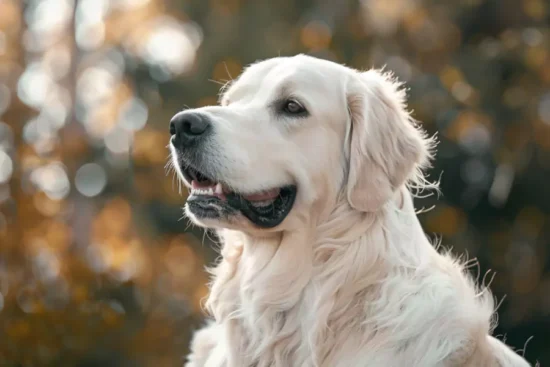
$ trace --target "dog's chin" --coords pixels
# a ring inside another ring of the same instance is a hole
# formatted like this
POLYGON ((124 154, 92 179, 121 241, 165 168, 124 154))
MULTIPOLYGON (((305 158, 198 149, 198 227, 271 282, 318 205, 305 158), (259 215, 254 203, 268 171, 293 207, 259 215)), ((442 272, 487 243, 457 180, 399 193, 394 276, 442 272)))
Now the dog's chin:
POLYGON ((191 190, 185 209, 188 217, 197 224, 206 227, 215 227, 238 228, 246 225, 245 221, 251 223, 254 227, 262 229, 271 229, 280 225, 291 211, 295 201, 298 188, 294 185, 286 185, 267 190, 263 190, 251 193, 238 192, 230 190, 226 185, 209 178, 201 172, 192 168, 188 167, 181 171, 191 190))

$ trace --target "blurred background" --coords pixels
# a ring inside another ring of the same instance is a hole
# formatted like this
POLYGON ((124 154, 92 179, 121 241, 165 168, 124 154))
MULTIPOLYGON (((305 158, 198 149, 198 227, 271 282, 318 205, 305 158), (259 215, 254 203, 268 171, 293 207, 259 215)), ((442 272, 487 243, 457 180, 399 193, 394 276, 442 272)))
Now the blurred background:
POLYGON ((488 280, 497 273, 491 285, 500 306, 499 326, 495 333, 519 350, 529 341, 526 356, 531 363, 550 364, 550 131, 550 4, 544 0, 462 0, 441 2, 433 0, 254 0, 0 0, 0 366, 181 366, 191 332, 201 323, 200 301, 207 293, 204 265, 216 259, 209 236, 191 227, 182 215, 186 189, 180 195, 174 176, 166 171, 169 120, 180 108, 215 104, 220 84, 239 74, 243 66, 261 58, 306 53, 363 69, 385 65, 409 85, 410 108, 430 133, 438 133, 441 142, 431 177, 437 179, 441 175, 442 197, 419 200, 417 207, 437 207, 419 217, 428 233, 442 237, 444 246, 479 259, 480 266, 471 268, 474 275, 488 280))

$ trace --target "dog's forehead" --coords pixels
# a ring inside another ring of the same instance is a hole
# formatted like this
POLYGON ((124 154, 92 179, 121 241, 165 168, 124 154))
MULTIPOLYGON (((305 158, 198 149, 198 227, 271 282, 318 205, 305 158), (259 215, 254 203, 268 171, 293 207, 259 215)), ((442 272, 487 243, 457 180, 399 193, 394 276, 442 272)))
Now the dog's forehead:
POLYGON ((254 63, 247 67, 239 77, 232 84, 226 93, 226 98, 232 95, 236 97, 250 93, 257 93, 263 91, 267 93, 271 90, 273 90, 283 86, 287 89, 316 90, 323 89, 324 86, 331 87, 335 85, 346 70, 346 68, 338 64, 325 60, 303 55, 291 57, 278 57, 254 63))
POLYGON ((251 64, 242 74, 240 78, 244 81, 251 79, 258 80, 268 77, 272 78, 278 75, 289 76, 296 78, 315 78, 324 73, 334 73, 345 69, 340 65, 333 62, 305 55, 298 55, 291 57, 278 57, 265 60, 251 64))

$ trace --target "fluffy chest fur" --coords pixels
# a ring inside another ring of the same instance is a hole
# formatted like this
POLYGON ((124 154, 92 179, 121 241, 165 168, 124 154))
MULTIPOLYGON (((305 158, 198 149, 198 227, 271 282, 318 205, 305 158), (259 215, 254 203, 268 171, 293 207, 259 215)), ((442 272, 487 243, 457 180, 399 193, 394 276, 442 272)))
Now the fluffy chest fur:
MULTIPOLYGON (((412 203, 408 202, 402 209, 392 205, 380 216, 357 215, 350 211, 336 211, 326 225, 310 230, 264 238, 251 238, 242 233, 227 230, 220 233, 224 244, 221 263, 212 271, 214 278, 207 306, 216 321, 197 335, 194 345, 200 344, 201 335, 210 342, 211 348, 202 362, 194 365, 215 366, 411 366, 449 366, 465 362, 473 353, 478 340, 489 332, 492 310, 491 297, 479 294, 461 266, 449 257, 438 254, 424 236, 412 208, 412 203)), ((201 357, 195 349, 195 358, 201 357)))

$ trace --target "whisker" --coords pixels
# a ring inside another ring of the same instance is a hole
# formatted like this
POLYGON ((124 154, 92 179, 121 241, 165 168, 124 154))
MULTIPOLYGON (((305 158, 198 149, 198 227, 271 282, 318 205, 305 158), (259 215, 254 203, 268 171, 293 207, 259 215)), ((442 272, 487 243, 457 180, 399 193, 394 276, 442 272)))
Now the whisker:
POLYGON ((212 82, 219 85, 224 86, 226 84, 227 84, 228 81, 219 81, 212 79, 208 79, 208 81, 212 82))
POLYGON ((234 80, 230 73, 226 63, 224 60, 223 65, 224 63, 224 67, 226 71, 226 72, 228 75, 231 81, 233 81, 234 80))
POLYGON ((210 238, 210 241, 215 242, 217 242, 210 236, 210 232, 209 230, 205 230, 206 235, 209 240, 210 238))
MULTIPOLYGON (((184 230, 185 231, 187 232, 189 229, 190 228, 194 227, 194 223, 190 220, 189 219, 187 225, 184 230)), ((184 210, 184 212, 184 218, 186 215, 184 210)))
POLYGON ((515 352, 519 353, 521 352, 523 357, 525 357, 526 349, 528 344, 534 337, 535 336, 530 336, 526 341, 524 344, 524 345, 523 349, 520 349, 515 352))

